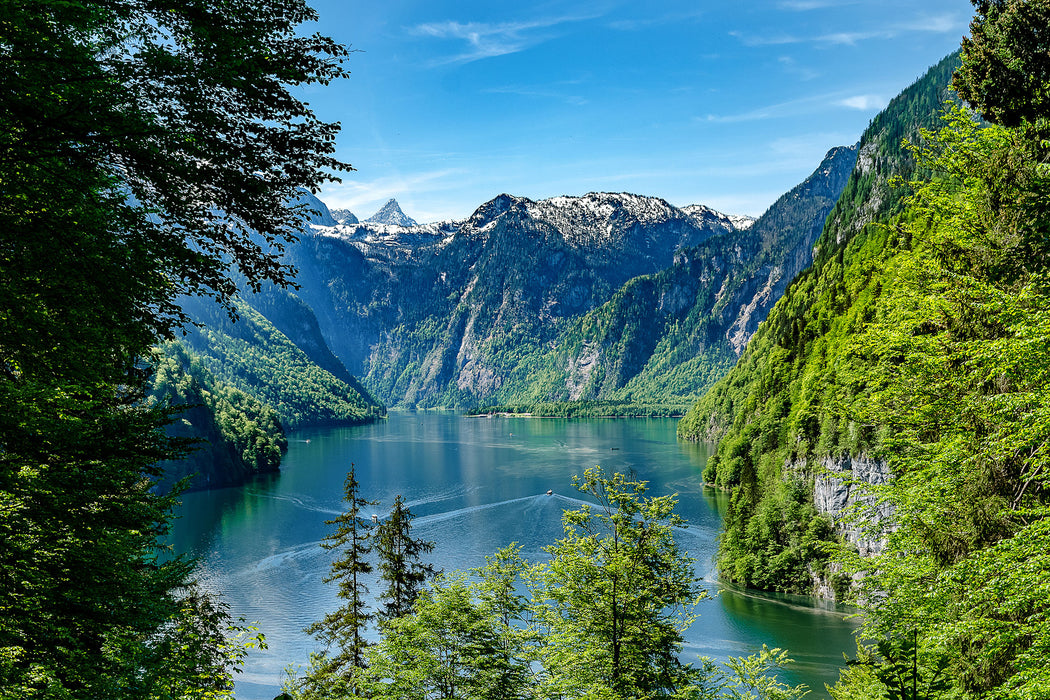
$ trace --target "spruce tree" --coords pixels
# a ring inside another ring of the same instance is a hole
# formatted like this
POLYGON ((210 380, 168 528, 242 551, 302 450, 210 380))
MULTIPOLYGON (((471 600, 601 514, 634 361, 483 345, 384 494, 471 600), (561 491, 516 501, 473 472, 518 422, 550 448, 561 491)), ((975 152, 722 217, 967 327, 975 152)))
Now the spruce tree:
POLYGON ((365 599, 369 591, 362 577, 374 571, 367 558, 373 549, 369 543, 372 527, 360 514, 363 507, 379 503, 361 497, 359 484, 356 478, 355 467, 352 463, 344 483, 344 498, 347 508, 341 515, 325 523, 336 526, 336 530, 325 538, 321 545, 324 549, 341 551, 341 555, 331 564, 331 573, 323 579, 327 583, 338 582, 338 596, 347 602, 337 610, 307 627, 306 631, 314 635, 330 649, 334 645, 339 650, 330 656, 319 657, 304 681, 304 690, 326 685, 326 679, 343 675, 346 671, 365 667, 364 650, 368 643, 364 636, 365 628, 375 616, 367 610, 365 599))
POLYGON ((381 621, 386 622, 406 615, 419 595, 425 580, 436 572, 431 565, 420 562, 421 554, 431 552, 435 546, 433 542, 413 538, 411 532, 413 516, 400 494, 396 496, 390 516, 377 526, 375 541, 375 548, 379 557, 379 568, 382 579, 386 582, 387 588, 379 597, 385 602, 376 615, 381 621))

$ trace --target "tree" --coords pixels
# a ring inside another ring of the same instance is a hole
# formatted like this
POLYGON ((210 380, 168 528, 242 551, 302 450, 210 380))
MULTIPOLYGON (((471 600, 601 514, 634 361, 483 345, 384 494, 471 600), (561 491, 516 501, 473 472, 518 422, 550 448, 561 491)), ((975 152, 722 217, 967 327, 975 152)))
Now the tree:
POLYGON ((360 486, 356 479, 355 468, 352 464, 344 483, 344 500, 348 507, 342 514, 325 524, 338 526, 336 531, 328 535, 322 543, 322 548, 339 551, 339 555, 331 566, 331 573, 323 580, 327 583, 338 582, 338 596, 348 603, 306 628, 306 632, 314 635, 326 645, 326 652, 312 659, 311 668, 300 688, 304 697, 322 697, 335 684, 345 681, 353 688, 353 674, 365 667, 365 651, 368 643, 364 635, 367 625, 375 616, 367 610, 365 599, 369 591, 362 577, 372 572, 373 568, 366 558, 373 551, 369 541, 372 529, 370 520, 366 521, 360 514, 361 508, 379 503, 360 497, 360 486), (327 654, 334 644, 337 650, 335 654, 327 654))
POLYGON ((186 590, 181 598, 179 615, 166 625, 156 647, 169 661, 170 668, 150 680, 150 685, 156 684, 155 697, 162 699, 174 697, 196 700, 212 700, 233 698, 234 681, 230 666, 238 667, 245 657, 249 648, 266 648, 265 637, 253 627, 245 624, 243 619, 233 620, 225 603, 194 586, 186 590))
POLYGON ((693 620, 692 607, 703 596, 693 570, 693 559, 680 550, 672 535, 675 528, 684 524, 674 513, 675 496, 647 497, 645 483, 616 474, 608 478, 599 468, 586 470, 583 479, 574 479, 575 487, 598 501, 596 510, 589 506, 563 514, 565 537, 547 548, 551 560, 535 573, 534 597, 545 605, 537 613, 545 637, 541 654, 548 686, 557 694, 575 695, 593 693, 603 697, 630 698, 673 694, 697 682, 697 672, 679 660, 684 631, 693 620))
POLYGON ((0 318, 0 574, 0 696, 150 698, 196 682, 160 651, 166 630, 183 618, 180 600, 193 572, 190 562, 158 556, 156 539, 166 532, 174 497, 151 489, 161 459, 176 457, 185 446, 166 439, 159 429, 171 414, 142 402, 152 345, 175 334, 184 317, 175 302, 180 293, 209 294, 227 302, 235 289, 228 272, 238 267, 255 288, 265 280, 288 284, 291 271, 277 256, 303 215, 283 205, 301 188, 314 189, 343 165, 331 157, 337 125, 320 122, 288 90, 295 84, 325 83, 340 76, 346 50, 323 36, 298 37, 296 26, 316 16, 301 0, 261 3, 212 0, 44 0, 0 3, 0 318))
POLYGON ((963 64, 954 77, 953 84, 958 93, 990 122, 1016 128, 1023 123, 1034 125, 1040 120, 1050 119, 1050 0, 972 0, 977 12, 971 24, 971 36, 962 40, 963 64))
MULTIPOLYGON (((913 676, 934 678, 945 658, 944 675, 961 697, 1036 697, 1050 680, 1050 667, 1045 654, 1050 616, 1044 572, 1050 567, 1050 356, 1050 172, 1045 146, 1022 130, 976 124, 967 112, 955 111, 945 129, 929 135, 918 156, 932 179, 912 184, 916 192, 896 233, 899 249, 873 318, 856 341, 859 383, 865 386, 864 398, 854 408, 858 420, 877 419, 889 428, 882 455, 893 466, 894 480, 875 491, 879 501, 892 507, 892 517, 881 525, 888 546, 874 561, 851 561, 853 570, 862 574, 863 597, 869 602, 869 637, 888 640, 914 633, 913 676)), ((892 670, 893 655, 884 654, 886 669, 892 670)))
POLYGON ((427 577, 435 573, 433 566, 420 562, 420 556, 433 550, 435 543, 411 537, 413 515, 398 494, 395 499, 392 509, 388 517, 380 522, 376 529, 374 545, 378 555, 380 575, 387 587, 379 596, 385 602, 377 614, 380 621, 387 622, 406 615, 420 593, 427 577))
POLYGON ((476 598, 472 587, 462 573, 439 578, 431 589, 421 592, 408 613, 390 620, 383 626, 383 639, 370 657, 368 673, 372 680, 370 691, 377 698, 410 698, 450 700, 461 698, 518 698, 505 683, 491 683, 500 679, 490 663, 505 651, 500 645, 495 622, 476 598))
POLYGON ((529 564, 520 557, 520 547, 512 544, 487 557, 487 565, 472 572, 476 582, 473 586, 474 595, 491 631, 484 652, 476 657, 476 663, 484 690, 483 697, 499 700, 514 700, 528 697, 535 678, 530 664, 536 657, 537 637, 531 625, 534 615, 529 601, 519 588, 520 578, 529 564))
POLYGON ((513 700, 530 697, 533 677, 531 669, 533 635, 527 625, 528 601, 515 587, 526 565, 513 544, 489 557, 487 566, 470 571, 470 579, 461 572, 439 577, 432 587, 419 595, 408 614, 391 620, 382 627, 382 640, 369 654, 370 693, 376 698, 480 698, 496 700, 513 700))

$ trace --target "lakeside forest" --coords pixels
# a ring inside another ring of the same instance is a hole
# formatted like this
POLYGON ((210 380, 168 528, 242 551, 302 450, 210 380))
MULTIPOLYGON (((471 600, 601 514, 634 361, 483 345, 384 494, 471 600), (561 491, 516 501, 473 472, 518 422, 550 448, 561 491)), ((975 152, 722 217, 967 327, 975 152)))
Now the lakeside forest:
MULTIPOLYGON (((194 561, 157 551, 181 489, 237 484, 279 467, 290 428, 382 420, 387 406, 476 408, 543 415, 684 414, 678 437, 718 443, 701 478, 730 494, 718 559, 720 577, 752 588, 829 596, 862 608, 864 639, 828 693, 834 698, 1050 698, 1050 276, 1050 1, 976 0, 970 37, 888 105, 854 145, 833 149, 812 175, 752 223, 636 195, 598 194, 538 202, 501 194, 462 222, 383 229, 338 221, 312 193, 351 167, 334 156, 338 125, 318 119, 293 90, 344 79, 350 50, 321 34, 301 36, 296 28, 317 18, 306 2, 47 1, 3 4, 0 243, 0 698, 228 698, 245 653, 266 640, 195 582, 194 561)), ((291 698, 796 698, 805 694, 770 675, 791 653, 769 649, 721 664, 678 657, 700 588, 673 538, 675 500, 621 474, 589 470, 576 483, 594 506, 564 513, 564 538, 550 544, 547 562, 527 562, 508 547, 477 571, 436 573, 401 501, 379 525, 360 517, 365 501, 349 469, 344 508, 324 545, 337 555, 330 576, 344 603, 310 628, 322 650, 285 684, 291 698), (385 586, 378 611, 366 609, 360 579, 375 566, 385 586)))

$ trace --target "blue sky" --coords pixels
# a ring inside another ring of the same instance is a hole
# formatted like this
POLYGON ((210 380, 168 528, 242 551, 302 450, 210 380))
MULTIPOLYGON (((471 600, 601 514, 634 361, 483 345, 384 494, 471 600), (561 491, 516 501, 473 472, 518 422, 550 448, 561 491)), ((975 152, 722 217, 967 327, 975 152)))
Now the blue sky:
POLYGON ((792 0, 660 2, 619 1, 559 2, 311 0, 322 18, 317 28, 355 50, 347 64, 351 78, 326 87, 310 87, 305 97, 321 117, 342 122, 337 154, 357 169, 322 191, 323 201, 367 217, 393 196, 407 213, 421 222, 466 217, 479 205, 502 192, 536 199, 606 190, 659 196, 678 206, 701 203, 727 213, 759 215, 778 197, 813 171, 828 148, 853 143, 886 102, 959 44, 973 13, 968 0, 792 0))

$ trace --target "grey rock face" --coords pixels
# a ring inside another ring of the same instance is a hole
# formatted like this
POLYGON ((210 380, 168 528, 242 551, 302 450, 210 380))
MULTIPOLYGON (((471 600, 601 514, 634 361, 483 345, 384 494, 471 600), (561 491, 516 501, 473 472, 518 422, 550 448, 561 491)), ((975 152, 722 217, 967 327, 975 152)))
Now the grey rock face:
POLYGON ((862 455, 857 457, 825 458, 821 464, 821 474, 816 477, 813 490, 815 506, 819 512, 829 515, 849 542, 855 545, 862 556, 869 556, 881 553, 885 545, 885 538, 871 536, 870 528, 886 522, 893 513, 887 504, 878 502, 874 488, 888 483, 892 476, 886 463, 862 455))

